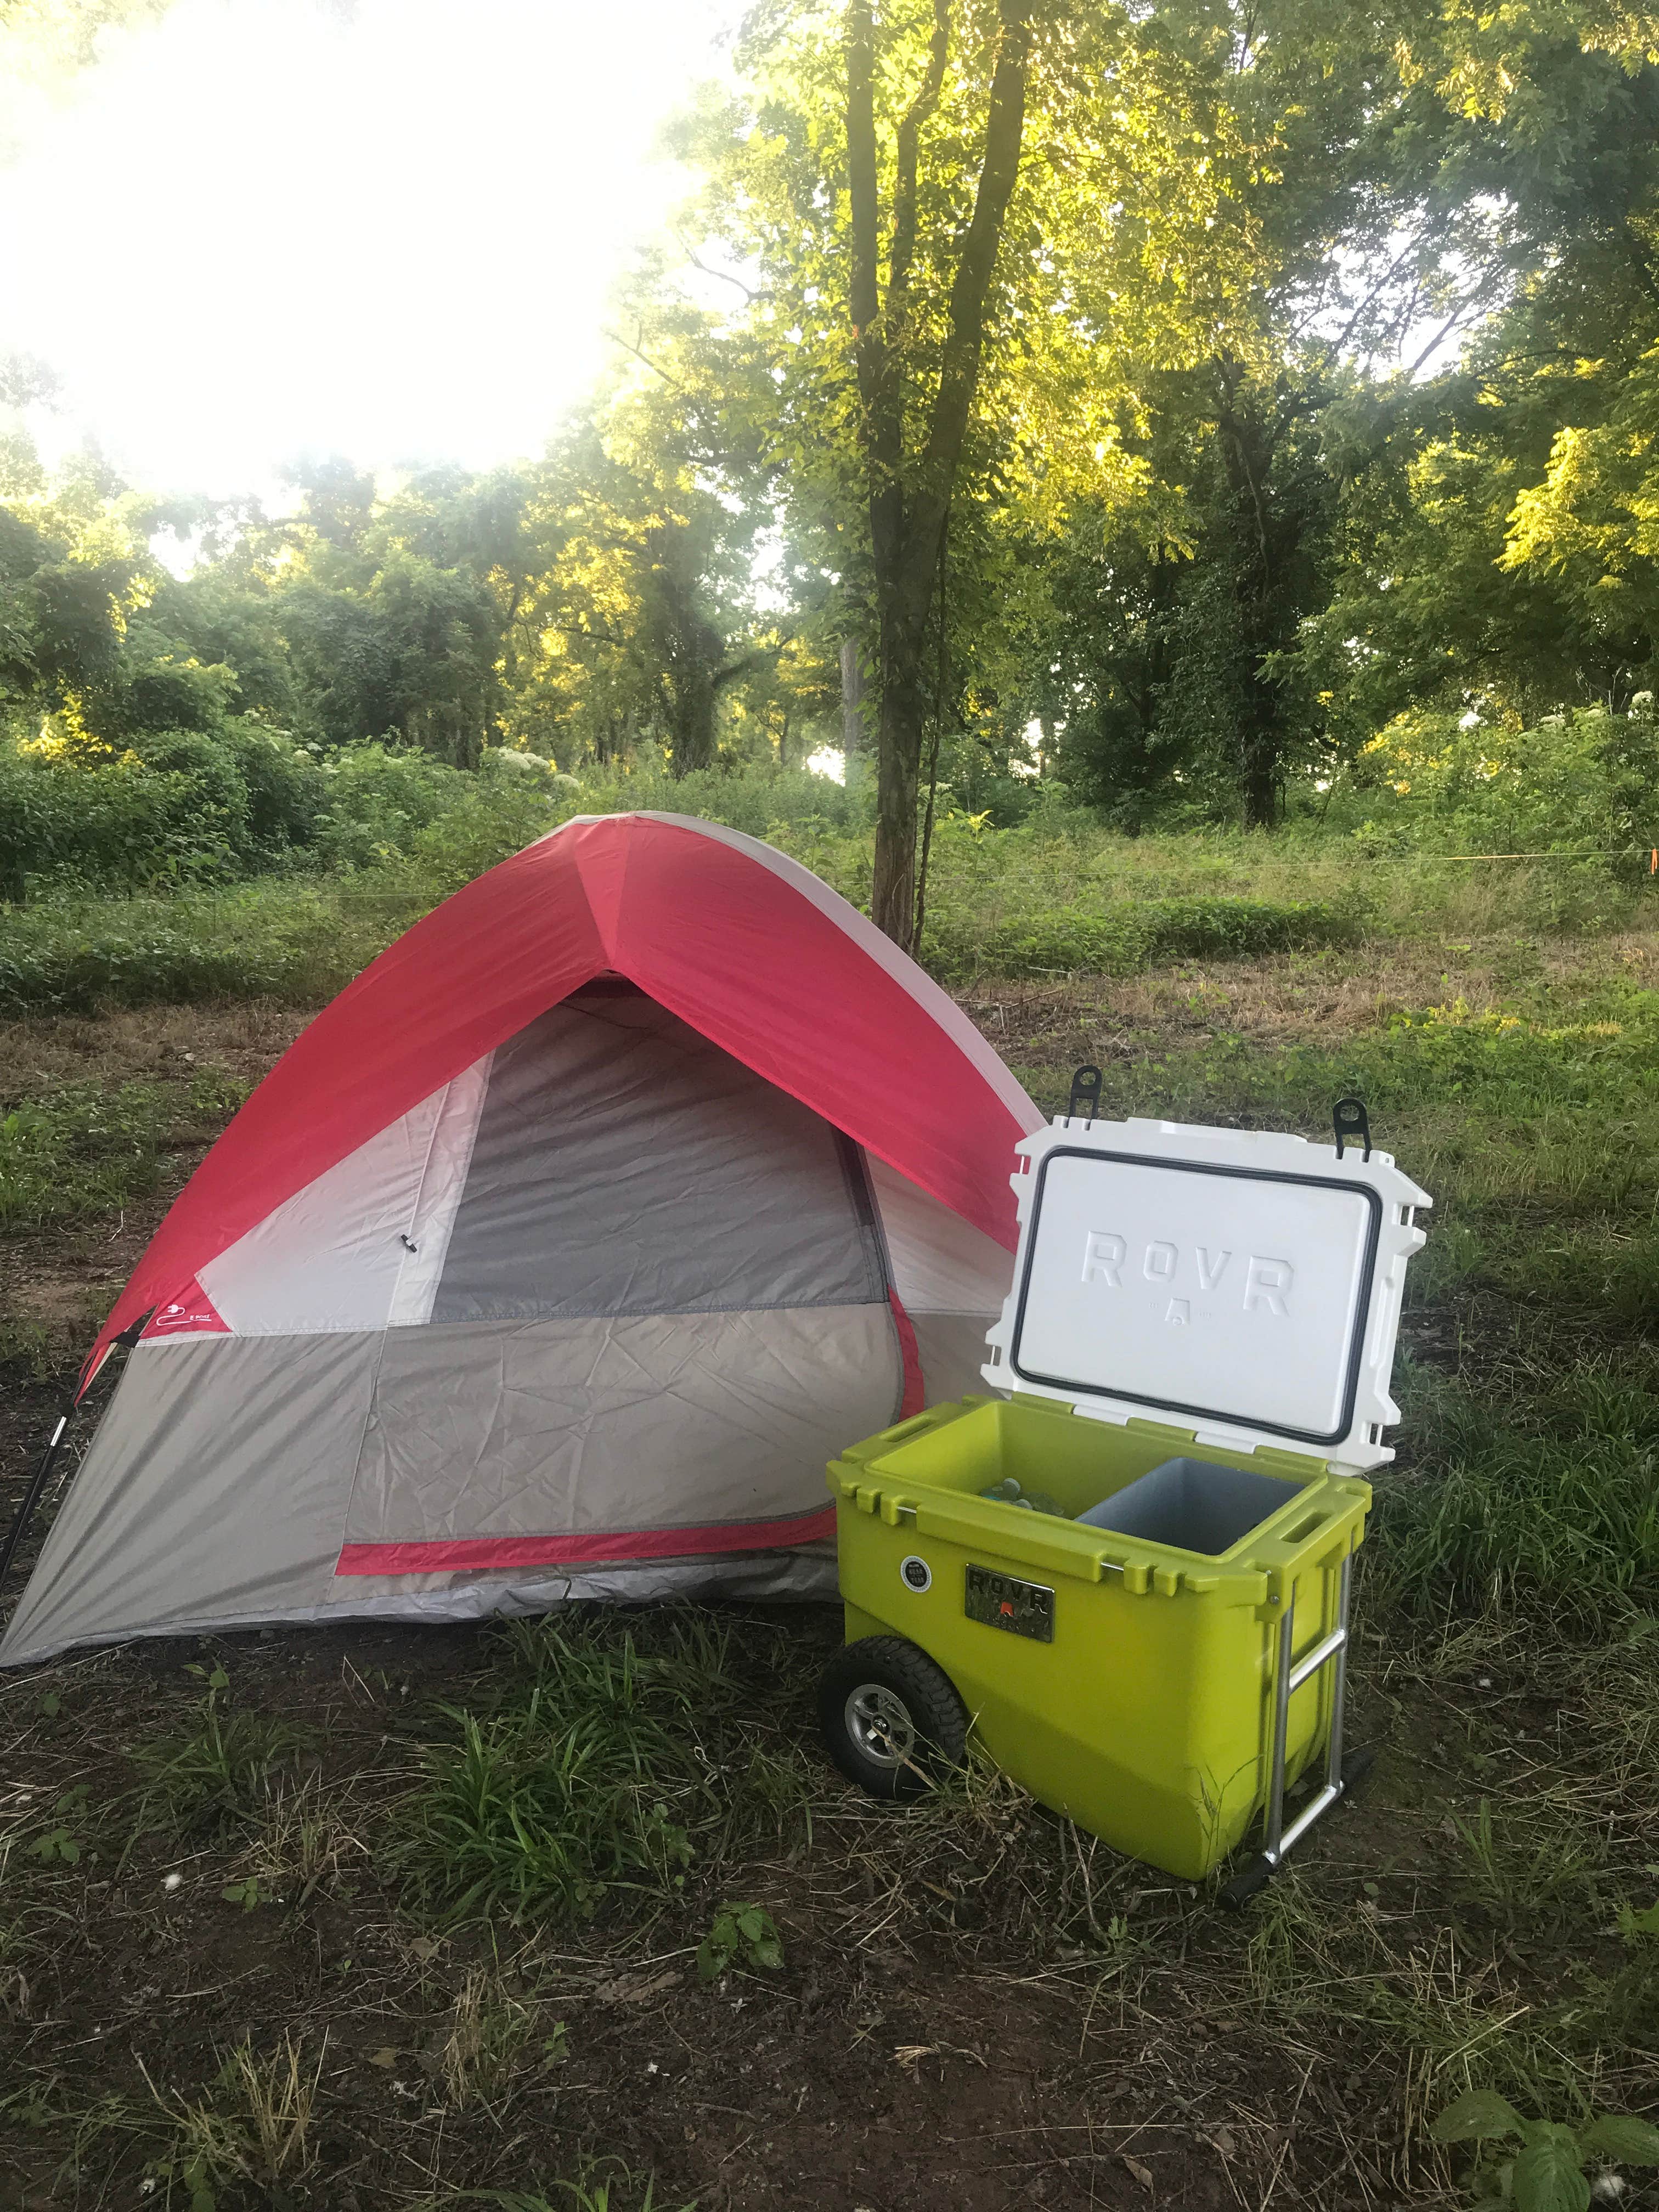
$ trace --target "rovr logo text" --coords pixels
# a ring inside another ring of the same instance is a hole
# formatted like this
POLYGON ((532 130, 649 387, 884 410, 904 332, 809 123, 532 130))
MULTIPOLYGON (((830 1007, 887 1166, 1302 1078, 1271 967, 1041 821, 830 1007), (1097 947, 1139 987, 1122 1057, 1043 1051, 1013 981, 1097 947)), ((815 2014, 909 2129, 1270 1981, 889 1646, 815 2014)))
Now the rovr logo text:
MULTIPOLYGON (((1146 1281, 1167 1289, 1195 1278, 1197 1291, 1206 1296, 1241 1289, 1243 1311, 1261 1310, 1286 1316, 1295 1273, 1289 1261, 1267 1255, 1246 1255, 1243 1267, 1235 1267, 1231 1251, 1196 1246, 1186 1255, 1173 1242, 1148 1242, 1139 1253, 1139 1273, 1146 1281)), ((1135 1267, 1127 1239, 1115 1232, 1091 1231, 1085 1237, 1081 1279, 1085 1285, 1098 1283, 1110 1289, 1122 1289, 1124 1273, 1135 1267)))

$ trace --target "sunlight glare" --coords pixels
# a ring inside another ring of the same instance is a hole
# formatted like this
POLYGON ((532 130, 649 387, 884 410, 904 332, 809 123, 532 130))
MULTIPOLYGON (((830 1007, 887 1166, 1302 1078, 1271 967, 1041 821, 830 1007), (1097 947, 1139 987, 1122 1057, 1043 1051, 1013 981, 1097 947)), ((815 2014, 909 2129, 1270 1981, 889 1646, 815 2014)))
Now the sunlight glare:
POLYGON ((299 453, 341 451, 374 468, 449 456, 478 467, 534 451, 602 365, 608 295, 633 246, 659 227, 685 180, 653 152, 658 126, 700 79, 720 74, 717 0, 180 0, 160 26, 117 36, 57 106, 36 105, 20 158, 0 175, 0 347, 38 354, 63 375, 67 392, 57 441, 88 432, 147 487, 224 494, 264 485, 280 462, 299 453))

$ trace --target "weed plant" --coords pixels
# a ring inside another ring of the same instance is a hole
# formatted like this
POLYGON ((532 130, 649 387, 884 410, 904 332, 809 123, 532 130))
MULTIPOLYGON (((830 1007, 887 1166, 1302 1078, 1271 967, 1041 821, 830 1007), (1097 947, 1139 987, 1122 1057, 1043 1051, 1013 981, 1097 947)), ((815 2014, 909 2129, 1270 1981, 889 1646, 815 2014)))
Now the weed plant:
POLYGON ((441 2052, 441 2070, 448 2100, 459 2111, 473 2106, 499 2108, 518 2075, 530 2062, 537 2044, 543 2060, 551 2062, 562 2054, 562 2033, 538 2037, 536 2008, 507 1989, 493 1965, 472 1968, 457 1996, 447 2035, 441 2052))
POLYGON ((147 2179, 164 2185, 168 2203, 179 2189, 191 2212, 218 2212, 221 2191, 251 2185, 264 2202, 273 2206, 295 2203, 293 2191, 313 2172, 319 2156, 313 2121, 326 2038, 311 2065, 301 2045, 288 2034, 270 2055, 257 2057, 247 2038, 234 2048, 205 2094, 192 2097, 149 2086, 164 2134, 164 2147, 148 2162, 147 2179))
POLYGON ((71 1085, 24 1098, 0 1117, 0 1237, 78 1222, 115 1211, 156 1188, 168 1149, 215 1135, 241 1101, 241 1087, 221 1070, 204 1069, 197 1073, 182 1097, 175 1086, 131 1081, 112 1088, 94 1082, 71 1085))
MULTIPOLYGON (((651 809, 726 823, 799 856, 858 905, 868 906, 872 862, 867 799, 805 772, 702 771, 678 781, 647 773, 588 776, 579 792, 500 775, 473 777, 371 746, 337 763, 318 785, 333 794, 314 840, 296 860, 239 881, 198 870, 115 896, 108 874, 42 878, 26 902, 0 908, 0 1013, 258 996, 296 1005, 321 1003, 437 901, 572 815, 651 809)), ((1368 932, 1446 938, 1545 929, 1607 930, 1642 911, 1644 894, 1616 863, 1551 858, 1486 868, 1413 848, 1290 828, 1273 836, 1211 830, 1127 838, 1046 791, 1019 823, 999 830, 985 816, 945 811, 931 851, 922 960, 945 979, 1133 973, 1171 957, 1235 958, 1353 943, 1368 932)), ((1558 824, 1564 855, 1576 849, 1577 823, 1558 824)))
POLYGON ((787 1832, 807 1795, 799 1766, 802 1698, 795 1686, 755 1711, 753 1669, 736 1665, 731 1625, 691 1611, 617 1628, 602 1614, 567 1614, 506 1631, 503 1674, 483 1711, 446 1707, 447 1735, 422 1753, 423 1778, 394 1858, 418 1907, 455 1921, 479 1916, 590 1917, 612 1890, 663 1901, 682 1890, 695 1859, 711 1861, 763 1829, 787 1832), (761 1785, 750 1794, 741 1785, 757 1771, 761 1785))
POLYGON ((228 1701, 228 1677, 215 1668, 192 1726, 138 1751, 136 1760, 144 1778, 137 1796, 136 1826, 139 1832, 157 1827, 181 1838, 218 1835, 251 1825, 263 1809, 272 1771, 297 1747, 297 1736, 290 1723, 228 1701))

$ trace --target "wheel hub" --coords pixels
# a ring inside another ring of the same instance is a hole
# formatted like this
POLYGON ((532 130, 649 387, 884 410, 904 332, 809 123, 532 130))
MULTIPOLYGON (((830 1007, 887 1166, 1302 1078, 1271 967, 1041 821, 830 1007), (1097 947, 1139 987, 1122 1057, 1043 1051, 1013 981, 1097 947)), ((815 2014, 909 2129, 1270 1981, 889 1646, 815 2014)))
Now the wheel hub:
POLYGON ((917 1742, 916 1726, 902 1697, 884 1684, 871 1682, 855 1687, 846 1700, 845 1717, 848 1733, 863 1756, 882 1768, 896 1769, 914 1764, 917 1742))

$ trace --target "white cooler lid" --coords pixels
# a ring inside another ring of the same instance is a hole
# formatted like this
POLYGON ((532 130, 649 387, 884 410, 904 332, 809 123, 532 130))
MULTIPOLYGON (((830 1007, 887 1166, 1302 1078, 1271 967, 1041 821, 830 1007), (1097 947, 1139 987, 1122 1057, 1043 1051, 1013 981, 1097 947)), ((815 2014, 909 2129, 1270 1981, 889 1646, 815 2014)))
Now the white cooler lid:
POLYGON ((1382 1432, 1400 1416, 1389 1394, 1407 1263, 1425 1240, 1413 1215, 1432 1202, 1385 1154, 1346 1140, 1343 1156, 1298 1137, 1137 1119, 1116 1122, 1062 1117, 1018 1145, 1020 1237, 1012 1290, 989 1342, 984 1376, 996 1389, 1048 1395, 1103 1419, 1167 1419, 1218 1445, 1300 1451, 1357 1470, 1391 1459, 1382 1432))

